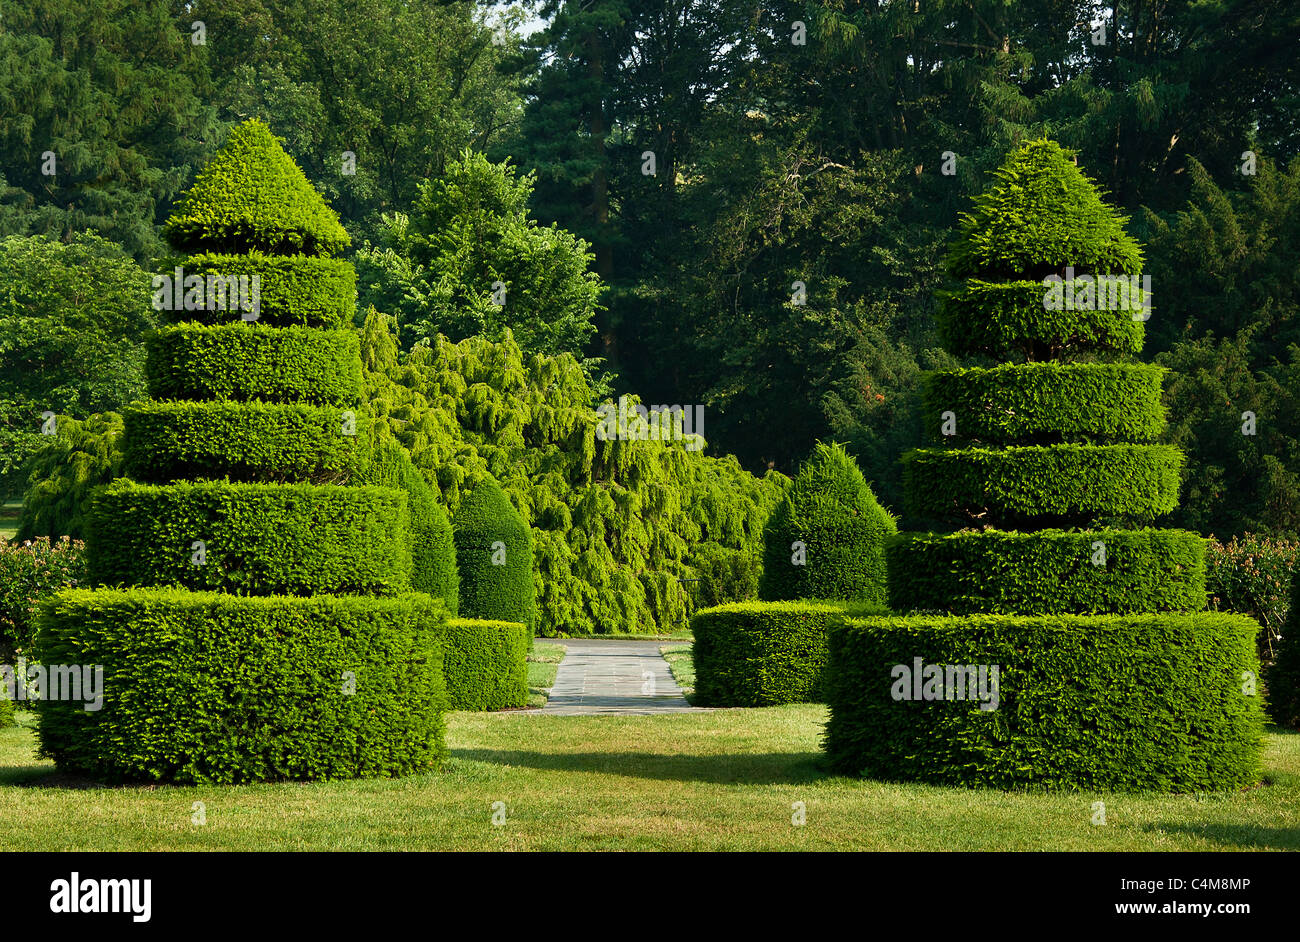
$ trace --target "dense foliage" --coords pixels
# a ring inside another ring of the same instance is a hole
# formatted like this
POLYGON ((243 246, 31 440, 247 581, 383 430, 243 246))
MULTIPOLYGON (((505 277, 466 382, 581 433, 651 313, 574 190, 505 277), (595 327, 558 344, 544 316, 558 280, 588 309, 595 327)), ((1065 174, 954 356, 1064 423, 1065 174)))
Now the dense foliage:
POLYGON ((760 595, 764 600, 829 599, 883 604, 886 593, 884 542, 897 531, 893 518, 879 505, 852 457, 840 445, 819 443, 770 517, 763 532, 764 556, 760 595))
POLYGON ((528 696, 527 656, 532 640, 532 634, 526 625, 515 622, 463 619, 450 619, 446 626, 443 663, 449 709, 483 711, 525 707, 528 696))
POLYGON ((787 481, 778 474, 755 479, 733 459, 716 459, 688 449, 686 441, 597 438, 591 388, 578 363, 570 355, 526 357, 510 336, 495 344, 479 338, 419 347, 403 358, 383 317, 372 311, 366 319, 362 344, 369 394, 376 410, 438 492, 454 518, 467 491, 486 477, 494 477, 531 527, 540 635, 640 632, 680 629, 696 605, 752 598, 760 565, 762 528, 787 481))
POLYGON ((35 609, 41 601, 64 589, 86 585, 86 567, 83 544, 78 541, 38 538, 34 540, 0 542, 0 664, 12 664, 17 654, 30 654, 35 627, 34 620, 35 609))

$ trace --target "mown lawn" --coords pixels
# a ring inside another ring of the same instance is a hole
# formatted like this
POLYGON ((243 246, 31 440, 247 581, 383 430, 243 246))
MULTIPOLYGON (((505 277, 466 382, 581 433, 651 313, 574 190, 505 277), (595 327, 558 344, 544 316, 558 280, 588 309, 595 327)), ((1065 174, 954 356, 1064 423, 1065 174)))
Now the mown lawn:
POLYGON ((532 652, 527 658, 528 685, 529 689, 528 706, 537 708, 545 706, 549 698, 549 692, 555 681, 559 665, 565 655, 564 645, 535 641, 532 652))
POLYGON ((1300 849, 1300 734, 1271 734, 1265 751, 1268 784, 1239 793, 1178 796, 1079 793, 1027 794, 896 785, 828 777, 821 770, 818 743, 825 707, 802 706, 639 717, 453 714, 449 721, 452 759, 445 771, 401 780, 223 787, 98 788, 54 776, 49 764, 35 760, 31 730, 0 730, 0 850, 136 850, 169 849, 274 850, 573 850, 596 849, 661 850, 1213 850, 1300 849), (1105 800, 1106 826, 1094 826, 1092 802, 1105 800), (506 802, 504 825, 491 824, 493 802, 506 802), (205 803, 206 825, 191 824, 195 801, 205 803), (795 802, 806 808, 806 824, 792 824, 795 802))

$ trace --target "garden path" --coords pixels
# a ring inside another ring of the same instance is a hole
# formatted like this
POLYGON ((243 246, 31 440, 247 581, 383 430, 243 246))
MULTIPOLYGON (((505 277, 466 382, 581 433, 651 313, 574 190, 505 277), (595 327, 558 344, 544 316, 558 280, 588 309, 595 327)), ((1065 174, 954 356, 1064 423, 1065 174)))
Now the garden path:
POLYGON ((556 715, 588 715, 605 714, 634 715, 691 712, 697 711, 684 698, 659 650, 661 641, 586 640, 562 640, 567 655, 560 665, 547 704, 541 712, 556 715))

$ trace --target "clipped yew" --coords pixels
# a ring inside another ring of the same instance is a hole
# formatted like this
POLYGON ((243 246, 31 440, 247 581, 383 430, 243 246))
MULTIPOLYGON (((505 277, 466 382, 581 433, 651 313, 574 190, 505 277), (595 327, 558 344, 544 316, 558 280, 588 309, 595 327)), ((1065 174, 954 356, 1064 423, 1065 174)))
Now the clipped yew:
POLYGON ((900 535, 886 547, 890 616, 844 617, 829 636, 827 754, 837 771, 886 779, 1000 787, 1130 788, 1187 791, 1247 786, 1258 777, 1261 720, 1253 621, 1243 616, 1205 612, 1205 543, 1197 534, 1148 526, 1176 505, 1182 453, 1153 441, 1164 427, 1160 369, 1130 362, 1140 347, 1150 306, 1140 274, 1143 254, 1118 215, 1057 143, 1040 139, 1017 148, 963 219, 947 258, 948 271, 964 283, 940 298, 940 329, 950 351, 981 358, 981 365, 931 374, 925 379, 923 413, 933 445, 904 455, 904 502, 908 516, 933 531, 900 535))

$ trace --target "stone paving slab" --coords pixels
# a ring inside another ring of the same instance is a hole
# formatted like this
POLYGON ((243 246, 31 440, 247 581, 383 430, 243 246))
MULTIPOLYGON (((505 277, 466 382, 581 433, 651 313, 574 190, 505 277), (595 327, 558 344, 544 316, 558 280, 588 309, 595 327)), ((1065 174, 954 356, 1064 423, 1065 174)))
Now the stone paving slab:
POLYGON ((546 706, 539 712, 555 715, 636 715, 709 711, 693 707, 686 701, 659 649, 665 642, 608 640, 547 640, 547 643, 560 643, 566 647, 566 658, 561 662, 546 706))

